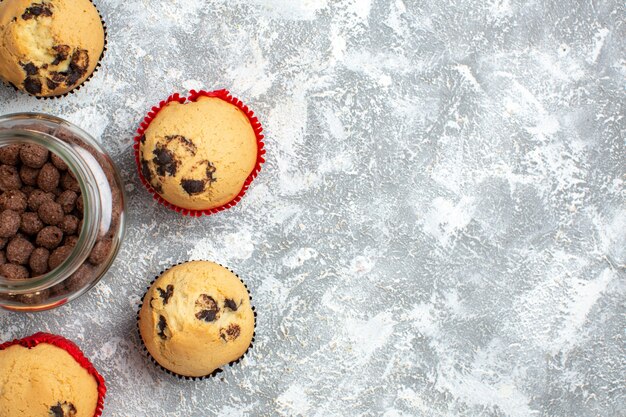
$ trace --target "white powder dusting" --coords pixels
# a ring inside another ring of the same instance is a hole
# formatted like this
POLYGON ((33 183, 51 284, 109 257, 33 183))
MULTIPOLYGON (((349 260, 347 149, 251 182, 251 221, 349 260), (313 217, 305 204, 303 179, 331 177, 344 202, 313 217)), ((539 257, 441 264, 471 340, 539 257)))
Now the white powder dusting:
POLYGON ((456 205, 450 200, 443 197, 438 197, 433 200, 430 208, 423 218, 419 219, 424 231, 428 234, 437 239, 442 246, 446 246, 452 241, 456 234, 469 224, 473 217, 474 209, 474 197, 462 197, 456 205))
POLYGON ((396 321, 393 320, 391 312, 382 312, 367 320, 361 320, 352 318, 348 318, 345 322, 345 326, 344 331, 351 342, 352 351, 355 361, 362 364, 367 363, 375 351, 383 347, 388 343, 396 325, 396 321))
POLYGON ((601 28, 594 36, 594 43, 593 48, 587 61, 590 63, 596 62, 601 52, 605 42, 606 38, 610 32, 607 28, 601 28))
POLYGON ((283 258, 282 264, 290 268, 296 268, 302 266, 306 262, 313 259, 317 258, 318 253, 315 249, 306 247, 299 249, 294 253, 283 258))
POLYGON ((309 401, 302 387, 296 384, 292 384, 288 389, 279 395, 276 401, 281 411, 287 415, 305 415, 310 409, 309 401))
POLYGON ((230 264, 234 261, 239 261, 247 259, 251 257, 255 249, 252 234, 247 228, 242 228, 234 233, 226 233, 220 236, 216 239, 210 239, 206 238, 197 242, 193 249, 189 253, 190 259, 197 260, 214 260, 220 263, 230 264))

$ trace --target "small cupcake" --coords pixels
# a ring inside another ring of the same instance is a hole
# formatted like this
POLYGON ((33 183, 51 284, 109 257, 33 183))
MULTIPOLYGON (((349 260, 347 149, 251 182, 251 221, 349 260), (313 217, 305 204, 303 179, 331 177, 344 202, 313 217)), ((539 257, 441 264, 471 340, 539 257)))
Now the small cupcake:
POLYGON ((236 362, 244 355, 252 343, 255 329, 255 316, 247 289, 237 276, 227 269, 215 263, 204 261, 194 261, 178 265, 161 274, 153 283, 144 296, 143 303, 138 315, 138 325, 140 334, 145 347, 153 359, 164 368, 174 374, 184 377, 203 377, 217 374, 222 366, 236 362))
POLYGON ((136 159, 144 184, 155 193, 155 198, 170 208, 192 215, 211 214, 234 205, 239 201, 260 169, 264 154, 260 123, 249 109, 226 91, 222 90, 210 93, 192 91, 189 101, 176 95, 172 96, 158 108, 154 108, 142 124, 136 138, 136 159))
POLYGON ((103 379, 74 343, 62 337, 44 333, 38 333, 29 337, 0 345, 0 415, 7 416, 95 417, 101 416, 106 389, 103 379))
POLYGON ((105 28, 96 7, 88 0, 7 0, 0 3, 0 78, 19 89, 37 97, 50 97, 64 95, 78 87, 87 80, 96 69, 105 48, 105 28))

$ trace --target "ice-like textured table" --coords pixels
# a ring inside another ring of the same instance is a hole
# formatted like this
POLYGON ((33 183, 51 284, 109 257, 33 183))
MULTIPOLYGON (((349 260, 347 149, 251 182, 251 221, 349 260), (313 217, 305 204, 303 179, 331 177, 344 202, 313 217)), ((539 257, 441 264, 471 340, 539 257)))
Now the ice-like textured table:
POLYGON ((626 80, 624 2, 616 0, 561 0, 524 2, 512 0, 95 0, 109 26, 109 49, 99 73, 76 95, 57 101, 41 101, 1 88, 0 112, 41 111, 65 117, 94 134, 121 168, 128 190, 130 224, 124 246, 112 270, 92 292, 68 306, 41 315, 0 313, 0 339, 5 340, 44 330, 75 338, 106 378, 109 388, 104 416, 540 416, 625 416, 626 241, 624 88, 626 80), (199 88, 228 88, 252 107, 265 125, 268 162, 241 204, 228 212, 202 219, 186 219, 154 203, 136 176, 131 147, 133 132, 149 107, 173 92, 199 88), (135 322, 136 307, 147 283, 165 267, 190 258, 214 259, 236 270, 250 285, 259 314, 256 344, 248 359, 219 378, 201 382, 178 381, 155 368, 139 350, 135 322))

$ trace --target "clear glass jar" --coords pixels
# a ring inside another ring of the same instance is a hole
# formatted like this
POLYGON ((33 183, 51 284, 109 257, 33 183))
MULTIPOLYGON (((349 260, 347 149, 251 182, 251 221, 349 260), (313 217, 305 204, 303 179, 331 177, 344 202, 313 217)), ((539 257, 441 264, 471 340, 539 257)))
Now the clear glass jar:
POLYGON ((58 307, 79 296, 94 286, 108 270, 116 256, 124 236, 125 226, 125 203, 124 188, 117 169, 109 157, 89 134, 65 120, 49 115, 34 113, 20 113, 0 116, 0 148, 17 143, 27 143, 41 145, 58 156, 65 162, 80 186, 83 202, 82 227, 72 252, 56 269, 36 277, 17 280, 0 276, 0 307, 16 311, 38 311, 58 307), (98 256, 93 255, 98 250, 98 256))

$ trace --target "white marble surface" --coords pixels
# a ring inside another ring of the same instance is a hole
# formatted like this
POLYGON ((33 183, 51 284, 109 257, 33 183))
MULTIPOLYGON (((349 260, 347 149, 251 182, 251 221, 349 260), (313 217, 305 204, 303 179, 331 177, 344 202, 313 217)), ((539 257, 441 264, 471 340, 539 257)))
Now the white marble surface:
POLYGON ((79 93, 57 101, 41 101, 0 88, 0 112, 41 111, 67 118, 97 136, 119 166, 128 187, 130 224, 124 247, 109 274, 89 294, 61 309, 41 314, 0 313, 0 340, 22 337, 41 329, 74 338, 106 378, 109 387, 104 416, 565 416, 625 416, 626 234, 624 89, 626 80, 624 2, 616 0, 560 0, 523 2, 512 0, 95 0, 109 26, 109 49, 99 73, 79 93), (131 147, 133 133, 148 108, 175 91, 184 93, 193 88, 227 88, 251 106, 265 125, 268 161, 243 203, 229 211, 203 219, 184 218, 154 203, 136 176, 131 147), (136 308, 147 283, 165 267, 191 258, 213 259, 232 268, 247 281, 259 312, 256 345, 247 359, 218 378, 199 382, 178 381, 155 368, 141 353, 135 326, 136 308))

